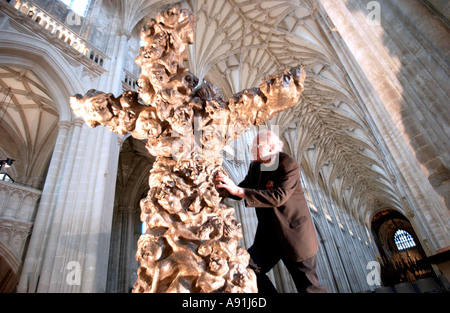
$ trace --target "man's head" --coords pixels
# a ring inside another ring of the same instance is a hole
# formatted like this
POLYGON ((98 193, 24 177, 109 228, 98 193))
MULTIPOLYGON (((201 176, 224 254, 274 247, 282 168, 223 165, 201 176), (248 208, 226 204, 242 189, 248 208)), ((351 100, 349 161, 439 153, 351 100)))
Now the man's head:
POLYGON ((260 162, 267 163, 271 161, 273 157, 283 150, 283 143, 277 135, 273 131, 267 130, 261 130, 257 135, 253 141, 253 143, 250 148, 250 152, 252 156, 253 160, 260 162))

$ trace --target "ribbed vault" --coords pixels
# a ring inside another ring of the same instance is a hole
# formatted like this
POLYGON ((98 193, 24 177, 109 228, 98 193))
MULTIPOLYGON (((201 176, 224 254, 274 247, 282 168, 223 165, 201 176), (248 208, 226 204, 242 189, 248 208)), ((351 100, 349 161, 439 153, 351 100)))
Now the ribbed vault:
POLYGON ((2 157, 17 156, 14 165, 7 172, 18 182, 39 187, 42 183, 41 178, 48 164, 41 160, 48 160, 56 138, 59 115, 56 106, 51 97, 47 87, 37 75, 29 70, 8 66, 0 66, 0 129, 2 129, 2 157))
POLYGON ((295 108, 282 112, 268 123, 278 125, 288 144, 290 151, 302 164, 304 173, 338 204, 362 222, 373 212, 385 208, 401 209, 401 202, 398 198, 393 180, 376 137, 365 114, 364 103, 360 103, 353 90, 346 71, 328 38, 330 32, 336 31, 325 27, 315 1, 247 0, 194 0, 169 2, 136 1, 132 10, 123 3, 122 8, 126 23, 131 27, 140 27, 138 22, 145 16, 154 16, 156 11, 172 3, 191 10, 196 18, 195 44, 190 47, 189 67, 194 74, 216 84, 222 88, 226 97, 243 89, 258 86, 262 78, 279 70, 303 64, 307 71, 307 79, 302 99, 295 108))

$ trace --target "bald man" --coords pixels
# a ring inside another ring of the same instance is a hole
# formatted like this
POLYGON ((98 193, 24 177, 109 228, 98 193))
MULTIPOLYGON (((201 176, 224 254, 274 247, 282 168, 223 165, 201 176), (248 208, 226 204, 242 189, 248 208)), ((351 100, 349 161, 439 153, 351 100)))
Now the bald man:
POLYGON ((311 215, 307 206, 300 180, 299 163, 292 157, 282 152, 283 143, 274 132, 266 130, 258 133, 250 149, 254 161, 251 162, 248 173, 243 181, 237 185, 227 176, 221 173, 216 175, 217 187, 226 189, 230 197, 236 200, 244 199, 247 207, 255 207, 258 223, 253 245, 248 250, 250 257, 249 267, 253 269, 257 277, 258 289, 260 293, 277 293, 276 289, 266 274, 281 260, 282 260, 291 275, 299 293, 311 293, 326 292, 325 287, 320 286, 316 271, 316 254, 318 250, 318 242, 311 215))

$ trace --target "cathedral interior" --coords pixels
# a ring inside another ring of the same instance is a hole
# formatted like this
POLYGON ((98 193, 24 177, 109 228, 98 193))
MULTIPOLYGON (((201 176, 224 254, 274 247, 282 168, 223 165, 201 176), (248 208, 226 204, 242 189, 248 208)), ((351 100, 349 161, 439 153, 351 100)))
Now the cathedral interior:
MULTIPOLYGON (((257 86, 263 78, 283 69, 301 65, 307 70, 304 91, 297 105, 279 113, 263 126, 278 131, 284 143, 284 151, 297 159, 301 166, 301 181, 319 240, 318 273, 321 283, 332 293, 395 292, 448 292, 450 276, 450 109, 449 102, 450 2, 443 0, 196 0, 160 1, 142 0, 0 0, 0 256, 0 293, 90 292, 127 293, 135 282, 139 264, 135 257, 138 238, 144 232, 139 205, 149 190, 148 175, 155 160, 141 139, 113 134, 104 127, 90 128, 71 112, 69 97, 94 89, 115 94, 138 90, 140 69, 135 62, 141 45, 140 30, 163 9, 174 6, 191 11, 195 17, 194 43, 189 46, 187 68, 199 78, 217 84, 227 98, 243 89, 257 86)), ((248 148, 258 130, 255 126, 222 150, 223 166, 236 184, 244 178, 251 160, 248 148)), ((243 201, 224 200, 234 207, 236 219, 242 224, 243 238, 239 245, 251 247, 257 224, 255 209, 245 207, 243 201)), ((268 275, 281 293, 295 293, 296 289, 284 265, 280 263, 268 275)))

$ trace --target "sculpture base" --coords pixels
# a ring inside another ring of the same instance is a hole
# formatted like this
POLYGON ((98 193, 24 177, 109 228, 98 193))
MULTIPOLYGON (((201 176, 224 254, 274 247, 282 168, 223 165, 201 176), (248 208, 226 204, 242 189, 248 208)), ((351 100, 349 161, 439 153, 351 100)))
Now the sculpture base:
POLYGON ((248 269, 249 255, 246 250, 238 246, 238 241, 242 239, 240 223, 233 217, 234 209, 221 202, 221 197, 215 185, 214 176, 219 171, 224 172, 221 160, 187 160, 177 161, 171 158, 158 157, 155 162, 149 178, 150 190, 146 198, 141 201, 141 220, 147 225, 147 230, 138 241, 137 259, 141 265, 138 271, 138 278, 132 292, 168 293, 173 292, 196 292, 203 293, 228 292, 232 293, 247 292, 257 292, 256 277, 253 271, 248 269))

